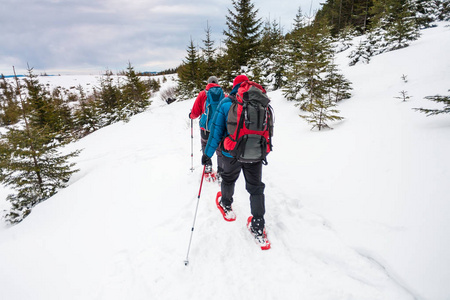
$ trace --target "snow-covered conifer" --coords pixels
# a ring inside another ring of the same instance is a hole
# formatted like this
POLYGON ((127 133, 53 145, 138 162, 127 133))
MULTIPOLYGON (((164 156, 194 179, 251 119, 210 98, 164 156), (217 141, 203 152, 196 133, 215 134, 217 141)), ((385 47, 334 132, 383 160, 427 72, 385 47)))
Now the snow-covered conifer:
POLYGON ((420 36, 419 27, 416 20, 415 15, 416 10, 415 3, 411 0, 407 0, 392 11, 390 15, 387 16, 385 25, 386 33, 385 39, 387 43, 388 51, 393 50, 400 49, 408 46, 411 41, 417 40, 420 36))
POLYGON ((331 102, 337 103, 338 102, 345 99, 349 99, 351 96, 350 90, 352 90, 351 83, 349 80, 347 80, 343 74, 338 71, 337 64, 331 63, 328 68, 327 73, 325 78, 325 82, 327 86, 327 99, 331 102))
POLYGON ((262 32, 262 36, 258 50, 258 54, 253 58, 249 60, 248 67, 251 72, 254 81, 261 83, 267 90, 275 90, 282 87, 284 70, 285 66, 284 39, 280 25, 275 21, 266 21, 262 32))
POLYGON ((11 202, 11 210, 4 216, 9 223, 20 223, 31 211, 33 207, 55 194, 59 189, 64 188, 71 175, 75 172, 73 163, 69 163, 69 159, 78 155, 79 151, 75 151, 64 155, 59 152, 59 148, 66 143, 58 138, 59 133, 45 123, 47 120, 52 121, 45 114, 45 99, 42 95, 42 90, 38 87, 30 69, 29 70, 29 77, 26 85, 28 97, 24 98, 21 92, 21 87, 16 76, 16 80, 21 110, 24 126, 10 127, 5 134, 0 136, 0 151, 1 155, 0 166, 0 182, 12 188, 15 193, 8 195, 7 201, 11 202), (40 108, 41 112, 33 111, 40 108), (31 101, 37 102, 33 106, 31 101))
POLYGON ((329 121, 336 121, 341 120, 344 118, 338 115, 339 111, 333 108, 336 104, 325 99, 316 99, 313 103, 309 105, 307 109, 309 113, 308 115, 299 115, 308 122, 313 125, 311 130, 317 128, 319 131, 325 128, 333 129, 328 125, 329 121))
POLYGON ((202 84, 203 78, 201 78, 200 65, 200 58, 198 50, 191 37, 190 43, 187 50, 187 55, 183 61, 182 65, 178 68, 178 77, 179 99, 186 99, 194 97, 203 87, 202 84))
POLYGON ((100 115, 99 106, 97 102, 93 96, 89 97, 88 98, 83 88, 80 84, 77 88, 79 95, 79 103, 74 112, 76 134, 79 138, 87 135, 97 130, 101 127, 100 124, 100 115))
POLYGON ((124 103, 122 103, 122 96, 120 86, 120 81, 117 76, 115 83, 112 71, 107 70, 104 76, 100 77, 100 88, 96 88, 94 91, 94 96, 99 104, 101 115, 101 127, 117 122, 121 120, 125 120, 128 118, 122 112, 124 107, 124 103))
POLYGON ((125 73, 126 76, 124 85, 122 87, 122 93, 123 101, 127 109, 130 113, 132 115, 142 112, 150 105, 152 101, 150 99, 151 94, 148 87, 135 72, 134 67, 133 68, 130 62, 125 73))
POLYGON ((211 28, 207 22, 207 28, 205 29, 206 37, 203 41, 204 47, 201 47, 201 55, 203 79, 203 83, 206 84, 206 81, 209 76, 217 75, 218 70, 217 66, 216 55, 216 49, 214 46, 214 42, 211 38, 211 28))
POLYGON ((258 9, 255 9, 255 5, 249 0, 232 0, 234 11, 228 9, 228 14, 226 14, 226 20, 227 30, 224 30, 226 48, 226 52, 229 60, 236 70, 243 66, 246 66, 249 60, 254 57, 258 50, 262 24, 261 19, 257 17, 258 9))
POLYGON ((19 106, 17 102, 15 91, 13 87, 6 79, 3 75, 1 75, 0 82, 0 125, 5 126, 14 124, 18 122, 20 117, 20 110, 19 106))

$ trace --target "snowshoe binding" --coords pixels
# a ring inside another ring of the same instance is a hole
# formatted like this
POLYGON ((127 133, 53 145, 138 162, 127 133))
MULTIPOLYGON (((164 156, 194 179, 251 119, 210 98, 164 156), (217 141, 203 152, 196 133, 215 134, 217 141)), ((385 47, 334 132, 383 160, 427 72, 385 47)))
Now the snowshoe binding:
POLYGON ((255 240, 255 241, 261 248, 261 250, 267 250, 271 248, 271 245, 269 240, 268 240, 265 228, 262 230, 256 230, 252 228, 252 222, 253 216, 250 216, 247 221, 247 227, 250 232, 255 240))
POLYGON ((221 186, 222 178, 220 173, 218 171, 216 174, 216 180, 219 185, 220 186, 221 186))
POLYGON ((216 198, 216 204, 222 215, 225 221, 231 222, 236 220, 236 216, 231 206, 227 207, 228 206, 223 206, 221 201, 221 196, 222 196, 221 192, 218 192, 216 198))
POLYGON ((205 167, 204 178, 206 181, 211 182, 215 182, 216 180, 216 172, 214 172, 211 165, 206 165, 205 167))

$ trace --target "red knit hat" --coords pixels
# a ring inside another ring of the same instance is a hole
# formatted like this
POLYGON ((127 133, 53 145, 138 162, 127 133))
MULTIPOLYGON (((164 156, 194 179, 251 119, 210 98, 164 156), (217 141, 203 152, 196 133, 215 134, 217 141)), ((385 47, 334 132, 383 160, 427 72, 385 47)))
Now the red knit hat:
POLYGON ((243 81, 247 81, 249 80, 247 76, 245 75, 239 75, 234 79, 233 83, 233 87, 237 85, 238 84, 242 83, 243 81))

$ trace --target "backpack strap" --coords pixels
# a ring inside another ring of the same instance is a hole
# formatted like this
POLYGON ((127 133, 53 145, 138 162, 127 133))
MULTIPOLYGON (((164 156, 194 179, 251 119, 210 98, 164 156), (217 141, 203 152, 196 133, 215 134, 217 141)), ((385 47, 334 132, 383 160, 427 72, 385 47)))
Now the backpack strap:
POLYGON ((206 90, 206 87, 203 91, 205 92, 205 97, 204 110, 204 114, 206 110, 207 100, 208 94, 208 90, 206 90))

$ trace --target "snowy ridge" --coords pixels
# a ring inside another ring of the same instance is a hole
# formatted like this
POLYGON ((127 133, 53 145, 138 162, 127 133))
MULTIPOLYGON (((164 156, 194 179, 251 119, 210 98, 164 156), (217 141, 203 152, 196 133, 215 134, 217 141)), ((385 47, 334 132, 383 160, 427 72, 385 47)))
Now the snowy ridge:
MULTIPOLYGON (((444 300, 450 297, 449 217, 450 121, 448 114, 428 118, 411 109, 415 107, 436 107, 425 96, 448 93, 450 78, 450 28, 441 23, 439 27, 425 30, 422 37, 408 48, 376 56, 369 65, 347 66, 347 51, 340 54, 338 61, 344 74, 353 84, 353 97, 337 106, 345 120, 333 125, 334 131, 310 132, 309 125, 300 118, 298 108, 283 98, 281 91, 269 93, 276 116, 273 153, 268 156, 269 165, 263 168, 263 180, 266 185, 266 224, 272 248, 263 252, 256 246, 246 228, 246 221, 250 213, 249 202, 242 175, 237 184, 233 207, 237 217, 236 222, 225 222, 216 207, 215 196, 220 187, 214 183, 204 183, 187 268, 184 264, 202 171, 198 123, 194 121, 194 172, 190 172, 190 122, 187 116, 194 100, 167 105, 156 98, 147 112, 135 116, 127 123, 117 123, 102 129, 71 145, 69 150, 84 149, 76 161, 81 171, 73 176, 68 187, 35 208, 30 216, 15 227, 0 227, 0 293, 4 299, 324 299, 387 300, 416 299, 444 300), (404 89, 413 97, 407 103, 394 98, 404 89), (403 73, 409 77, 407 84, 400 79, 403 73)), ((5 190, 0 188, 0 208, 6 208, 4 201, 5 190)))

